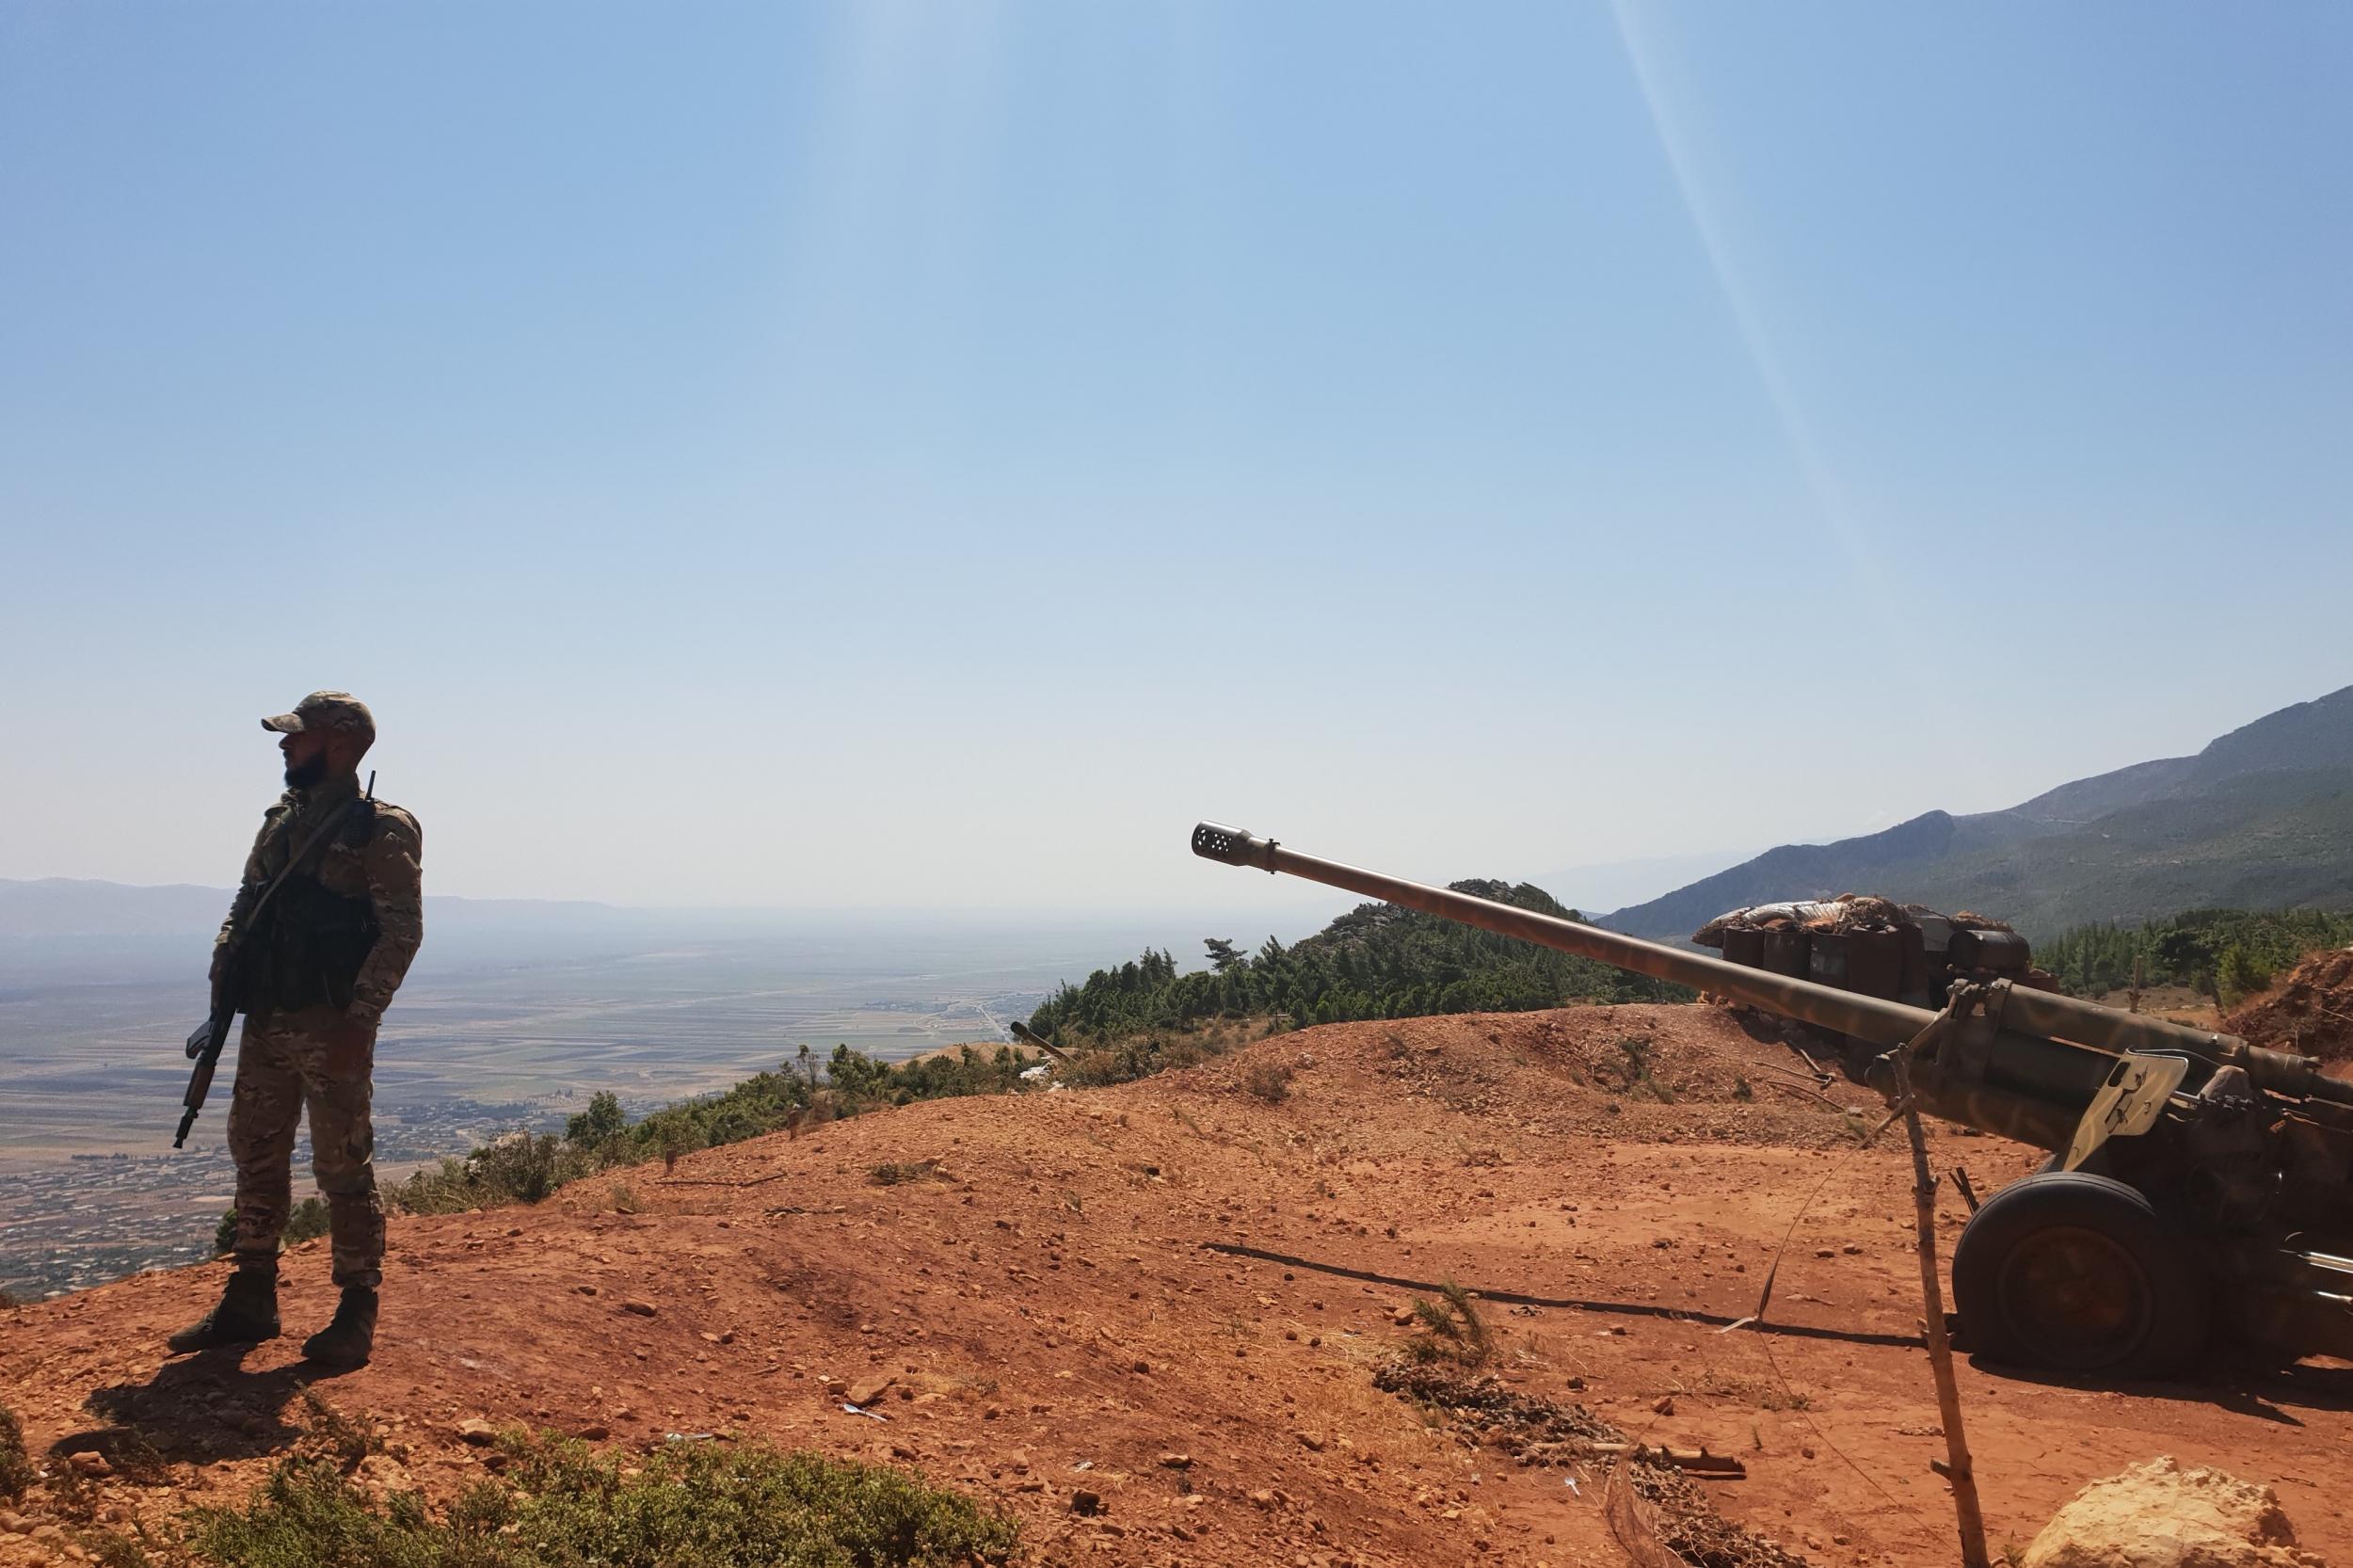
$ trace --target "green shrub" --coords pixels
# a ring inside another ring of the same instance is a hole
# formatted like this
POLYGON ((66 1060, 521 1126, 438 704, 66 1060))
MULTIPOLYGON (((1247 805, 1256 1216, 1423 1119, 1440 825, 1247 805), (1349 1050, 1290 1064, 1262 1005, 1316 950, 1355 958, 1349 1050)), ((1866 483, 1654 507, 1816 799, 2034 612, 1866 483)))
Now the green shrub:
POLYGON ((1673 1092, 1654 1076, 1652 1056, 1655 1041, 1644 1036, 1623 1036, 1615 1043, 1625 1058, 1622 1086, 1629 1095, 1645 1095, 1662 1103, 1673 1103, 1673 1092))
POLYGON ((398 1211, 417 1214, 457 1212, 507 1205, 538 1203, 569 1182, 639 1158, 624 1137, 590 1144, 518 1132, 510 1134, 460 1159, 444 1158, 436 1167, 420 1169, 384 1192, 386 1204, 398 1211))
POLYGON ((1018 1544, 1015 1522, 905 1471, 750 1445, 679 1444, 655 1451, 636 1475, 624 1478, 618 1457, 600 1457, 574 1440, 513 1436, 503 1445, 511 1461, 505 1481, 481 1483, 437 1516, 416 1494, 396 1494, 379 1510, 327 1460, 283 1462, 245 1510, 196 1510, 193 1546, 199 1560, 236 1568, 537 1568, 593 1562, 617 1568, 876 1568, 1006 1562, 1018 1544))
POLYGON ((100 1568, 153 1568, 153 1560, 138 1539, 107 1531, 85 1531, 80 1534, 78 1543, 100 1568))
POLYGON ((1005 1046, 986 1054, 968 1045, 958 1053, 897 1064, 883 1063, 843 1045, 823 1061, 824 1088, 819 1088, 819 1058, 803 1046, 797 1065, 761 1073, 715 1095, 662 1108, 631 1124, 615 1095, 601 1091, 568 1121, 563 1137, 513 1132, 459 1159, 445 1159, 385 1191, 387 1206, 408 1213, 447 1213, 541 1201, 570 1182, 619 1166, 661 1159, 669 1169, 689 1153, 885 1106, 964 1095, 1017 1092, 1025 1087, 1018 1074, 1031 1064, 1005 1046))
MULTIPOLYGON (((1227 1019, 1259 1018, 1294 1026, 1458 1013, 1552 1008, 1576 1000, 1663 1001, 1689 1000, 1689 991, 1591 961, 1387 904, 1364 904, 1332 920, 1325 930, 1287 948, 1271 938, 1255 954, 1244 954, 1224 938, 1205 939, 1211 968, 1180 975, 1173 953, 1154 949, 1115 968, 1096 970, 1080 985, 1064 984, 1033 1013, 1030 1028, 1067 1048, 1227 1019)), ((1450 885, 1455 889, 1555 918, 1582 919, 1533 885, 1469 880, 1450 885)))
POLYGON ((1105 1087, 1136 1080, 1164 1071, 1197 1065, 1226 1049, 1210 1032, 1160 1032, 1082 1047, 1057 1073, 1058 1080, 1072 1088, 1105 1087))
POLYGON ((1492 1358, 1494 1348, 1490 1333, 1477 1310, 1469 1291, 1449 1279, 1441 1284, 1441 1301, 1434 1303, 1418 1297, 1412 1305, 1417 1327, 1424 1331, 1406 1342, 1405 1352, 1414 1361, 1426 1364, 1444 1360, 1466 1368, 1481 1367, 1492 1358))
POLYGON ((2138 983, 2150 987, 2177 984, 2212 996, 2219 989, 2248 994, 2314 949, 2353 944, 2353 912, 2305 909, 2272 912, 2201 908, 2131 927, 2102 923, 2080 926, 2036 944, 2036 960, 2075 996, 2096 996, 2138 983), (2236 974, 2226 973, 2233 948, 2238 952, 2236 974))
MULTIPOLYGON (((291 1246, 328 1234, 330 1229, 330 1211, 322 1197, 311 1196, 293 1208, 280 1240, 282 1246, 291 1246)), ((233 1249, 236 1232, 237 1211, 233 1207, 225 1210, 216 1225, 214 1240, 215 1256, 224 1256, 233 1249)))
POLYGON ((25 1450, 21 1425, 13 1411, 0 1404, 0 1497, 13 1501, 20 1498, 36 1479, 35 1469, 25 1450))
POLYGON ((2217 967, 2217 990, 2221 1000, 2233 1006, 2267 987, 2273 977, 2273 969, 2245 946, 2233 942, 2224 949, 2217 967))
POLYGON ((622 1132, 626 1128, 626 1118, 616 1096, 609 1091, 600 1091, 593 1096, 586 1111, 568 1118, 565 1135, 566 1142, 574 1144, 599 1144, 622 1132))

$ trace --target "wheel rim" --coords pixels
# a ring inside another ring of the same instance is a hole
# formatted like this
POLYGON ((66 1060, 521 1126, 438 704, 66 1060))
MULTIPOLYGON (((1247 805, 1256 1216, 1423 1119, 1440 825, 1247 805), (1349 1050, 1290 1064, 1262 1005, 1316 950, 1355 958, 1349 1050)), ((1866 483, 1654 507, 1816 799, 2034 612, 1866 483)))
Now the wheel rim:
POLYGON ((2129 1357, 2147 1336, 2156 1310, 2152 1288, 2144 1270, 2130 1250, 2098 1230, 2056 1224, 2024 1238, 2004 1260, 1999 1284, 1999 1307, 2017 1342, 2039 1359, 2061 1368, 2088 1370, 2109 1367, 2129 1357))

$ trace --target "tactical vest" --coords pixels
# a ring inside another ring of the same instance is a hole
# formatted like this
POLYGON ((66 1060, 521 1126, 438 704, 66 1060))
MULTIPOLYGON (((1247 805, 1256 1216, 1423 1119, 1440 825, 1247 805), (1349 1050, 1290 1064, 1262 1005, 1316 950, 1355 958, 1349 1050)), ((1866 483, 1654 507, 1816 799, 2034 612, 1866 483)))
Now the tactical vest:
MULTIPOLYGON (((317 880, 311 864, 292 869, 239 943, 238 1009, 248 1015, 325 1006, 346 1009, 352 1002, 356 979, 379 933, 370 897, 341 897, 317 880)), ((363 800, 347 807, 330 840, 353 848, 363 846, 375 833, 373 803, 363 800)), ((319 848, 305 858, 314 863, 319 848)))

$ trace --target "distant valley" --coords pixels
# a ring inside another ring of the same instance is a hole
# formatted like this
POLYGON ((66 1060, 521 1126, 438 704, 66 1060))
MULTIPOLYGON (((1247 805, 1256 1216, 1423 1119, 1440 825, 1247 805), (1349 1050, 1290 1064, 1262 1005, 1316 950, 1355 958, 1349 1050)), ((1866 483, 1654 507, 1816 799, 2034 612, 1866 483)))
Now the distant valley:
MULTIPOLYGON (((597 1090, 615 1090, 632 1114, 712 1091, 790 1059, 803 1042, 822 1052, 845 1043, 883 1059, 902 1059, 956 1042, 999 1040, 1063 978, 1179 933, 1129 927, 656 914, 584 905, 500 905, 431 900, 426 948, 386 1020, 376 1060, 378 1164, 388 1171, 456 1155, 513 1128, 552 1128, 597 1090)), ((204 1010, 204 963, 225 890, 0 883, 0 907, 61 897, 85 907, 82 935, 0 935, 0 1288, 34 1297, 202 1255, 233 1185, 222 1140, 231 1092, 226 1069, 184 1151, 168 1147, 187 1069, 179 1043, 204 1010)))

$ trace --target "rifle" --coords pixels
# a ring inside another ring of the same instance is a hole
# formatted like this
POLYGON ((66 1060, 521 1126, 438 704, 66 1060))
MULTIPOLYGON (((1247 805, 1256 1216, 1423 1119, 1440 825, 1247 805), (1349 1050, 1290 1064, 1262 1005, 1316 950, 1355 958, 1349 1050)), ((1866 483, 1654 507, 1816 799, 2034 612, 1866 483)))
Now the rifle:
MULTIPOLYGON (((210 1016, 184 1042, 185 1056, 195 1064, 184 1099, 184 1110, 171 1146, 181 1148, 208 1096, 217 1064, 238 1010, 237 986, 244 936, 283 881, 341 821, 355 802, 346 802, 312 832, 265 888, 247 915, 244 928, 232 940, 219 967, 220 979, 214 985, 210 1016)), ((368 797, 372 798, 374 774, 370 776, 368 797)))

